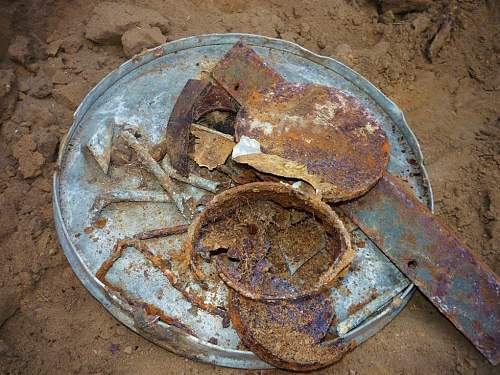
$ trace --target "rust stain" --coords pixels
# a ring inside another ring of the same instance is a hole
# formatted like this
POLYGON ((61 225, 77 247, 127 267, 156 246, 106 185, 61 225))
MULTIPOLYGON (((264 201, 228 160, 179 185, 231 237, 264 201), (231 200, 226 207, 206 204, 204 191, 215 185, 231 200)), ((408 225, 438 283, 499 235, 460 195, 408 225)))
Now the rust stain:
POLYGON ((371 289, 369 295, 363 300, 357 303, 351 305, 348 309, 348 314, 349 316, 353 315, 379 296, 379 294, 375 289, 371 289))
POLYGON ((164 237, 175 234, 181 234, 186 232, 189 225, 185 224, 181 225, 156 229, 154 230, 142 232, 135 235, 133 237, 140 240, 144 240, 164 237))
POLYGON ((207 303, 203 299, 187 290, 186 285, 176 277, 172 271, 171 266, 169 261, 151 253, 146 244, 142 239, 156 238, 185 232, 186 226, 179 226, 160 229, 136 234, 135 238, 122 240, 118 240, 109 258, 104 262, 96 273, 96 278, 109 288, 119 291, 116 287, 109 283, 106 278, 106 274, 113 265, 122 255, 124 250, 128 247, 132 247, 140 252, 151 262, 153 266, 160 270, 169 281, 172 286, 181 293, 186 300, 192 304, 214 315, 220 316, 223 319, 227 317, 227 313, 223 307, 207 303))
POLYGON ((103 217, 97 218, 99 219, 94 220, 93 224, 95 228, 97 228, 101 229, 105 227, 107 223, 107 218, 103 217))

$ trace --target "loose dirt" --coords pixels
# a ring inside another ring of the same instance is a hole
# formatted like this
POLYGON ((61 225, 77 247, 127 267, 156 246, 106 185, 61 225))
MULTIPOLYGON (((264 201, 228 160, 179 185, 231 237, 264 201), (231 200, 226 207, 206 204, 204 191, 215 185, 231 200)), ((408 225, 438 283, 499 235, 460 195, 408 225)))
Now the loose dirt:
MULTIPOLYGON (((34 0, 16 1, 0 0, 0 374, 192 374, 201 373, 238 374, 242 371, 217 367, 186 360, 157 347, 128 330, 113 318, 89 294, 72 272, 58 244, 54 228, 51 203, 51 181, 58 144, 71 125, 72 112, 91 87, 126 59, 126 55, 159 40, 172 40, 195 34, 233 32, 255 33, 294 41, 315 52, 336 58, 363 74, 401 107, 421 143, 435 194, 436 212, 450 226, 500 274, 500 69, 500 3, 493 0, 406 1, 411 5, 400 6, 403 2, 383 0, 380 9, 374 0, 312 0, 307 2, 258 0, 152 0, 122 1, 116 6, 102 5, 96 14, 96 0, 34 0)), ((491 374, 498 373, 448 321, 417 292, 405 310, 387 327, 332 367, 318 372, 325 374, 491 374)))

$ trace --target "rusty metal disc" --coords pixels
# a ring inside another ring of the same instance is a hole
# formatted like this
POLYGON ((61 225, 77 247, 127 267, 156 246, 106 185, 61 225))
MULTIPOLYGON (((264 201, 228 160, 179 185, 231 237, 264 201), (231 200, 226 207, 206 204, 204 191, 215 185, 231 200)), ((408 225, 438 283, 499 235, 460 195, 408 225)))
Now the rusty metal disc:
POLYGON ((336 89, 314 84, 302 84, 283 82, 257 93, 239 113, 236 119, 236 135, 240 140, 243 135, 259 141, 263 154, 276 155, 306 167, 306 171, 296 175, 288 164, 278 167, 247 158, 246 162, 265 172, 277 174, 286 177, 300 177, 312 185, 325 201, 340 201, 354 198, 364 193, 379 180, 386 168, 389 152, 388 140, 378 123, 367 112, 354 97, 348 96, 336 89))
POLYGON ((230 291, 228 301, 228 310, 231 321, 244 344, 265 361, 276 367, 297 371, 308 371, 327 366, 341 359, 347 352, 355 347, 355 343, 347 343, 341 340, 329 341, 324 340, 329 326, 334 318, 332 303, 328 294, 321 294, 291 301, 280 301, 274 302, 253 300, 244 297, 238 293, 230 291))
POLYGON ((251 143, 252 149, 232 155, 236 161, 247 164, 263 172, 306 181, 313 186, 324 201, 334 202, 352 199, 366 192, 380 179, 387 166, 389 155, 389 142, 379 123, 356 98, 336 88, 318 84, 304 84, 286 80, 271 67, 248 46, 241 42, 230 49, 213 70, 212 76, 242 105, 235 122, 236 141, 242 141, 242 151, 251 143))

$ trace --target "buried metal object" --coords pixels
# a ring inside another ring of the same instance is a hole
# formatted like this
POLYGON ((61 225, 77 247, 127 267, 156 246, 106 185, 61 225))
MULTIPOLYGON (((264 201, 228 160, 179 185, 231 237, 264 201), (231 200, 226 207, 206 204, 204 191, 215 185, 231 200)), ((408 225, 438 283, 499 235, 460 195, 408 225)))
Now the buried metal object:
POLYGON ((229 314, 232 323, 245 345, 267 362, 277 367, 297 371, 309 371, 327 366, 339 360, 349 351, 356 347, 356 341, 345 341, 341 339, 327 339, 328 327, 335 318, 329 294, 315 295, 296 300, 278 301, 257 301, 249 299, 234 291, 230 291, 228 298, 229 302, 229 314))
MULTIPOLYGON (((171 262, 173 276, 184 282, 174 259, 186 237, 180 233, 164 238, 152 238, 166 233, 160 231, 142 235, 148 246, 148 253, 127 246, 106 273, 106 281, 120 290, 105 285, 95 275, 113 254, 114 244, 123 237, 132 237, 139 232, 188 224, 191 220, 182 216, 161 189, 156 179, 136 164, 121 166, 110 164, 106 174, 83 149, 95 133, 112 121, 115 125, 114 134, 119 134, 133 124, 141 135, 140 142, 150 153, 164 139, 175 101, 189 79, 204 79, 204 71, 211 70, 237 41, 243 40, 285 80, 307 85, 320 83, 344 92, 357 99, 383 130, 390 145, 389 172, 409 181, 417 197, 432 207, 432 198, 418 145, 397 107, 363 78, 334 60, 317 56, 291 43, 262 37, 236 34, 195 37, 169 43, 126 63, 107 77, 89 93, 75 114, 75 121, 61 148, 57 171, 54 180, 54 206, 57 230, 65 252, 75 272, 92 294, 123 323, 161 346, 188 357, 226 366, 249 368, 265 368, 270 367, 251 352, 239 346, 240 341, 236 332, 223 317, 196 307, 173 284, 162 268, 165 260, 171 262), (94 202, 110 192, 113 196, 98 207, 100 213, 98 223, 91 214, 94 202), (158 201, 144 202, 145 197, 154 191, 158 192, 158 201), (194 336, 174 326, 176 321, 189 328, 194 336), (147 195, 127 194, 127 192, 145 191, 147 195), (130 195, 132 202, 119 201, 130 195), (170 321, 173 325, 166 324, 162 317, 170 321)), ((335 335, 349 347, 362 342, 379 330, 397 314, 411 295, 413 287, 408 280, 359 229, 353 226, 351 230, 356 255, 349 269, 339 278, 336 287, 328 290, 337 322, 329 327, 329 334, 335 335)), ((196 284, 184 284, 192 295, 203 293, 214 307, 227 302, 227 289, 224 283, 208 285, 208 291, 196 290, 196 284)), ((194 208, 207 192, 190 185, 178 184, 183 203, 191 199, 194 208)))
POLYGON ((308 181, 326 201, 339 201, 356 198, 374 186, 367 194, 347 204, 344 211, 415 284, 430 300, 476 347, 493 364, 500 362, 500 279, 477 255, 465 246, 421 204, 413 196, 397 179, 386 174, 379 183, 387 162, 389 147, 384 133, 377 123, 355 99, 333 89, 318 85, 287 82, 253 51, 242 43, 237 43, 216 66, 212 73, 215 79, 240 102, 241 107, 235 122, 235 136, 240 142, 233 152, 233 159, 267 173, 308 181), (244 141, 244 147, 237 148, 244 141))

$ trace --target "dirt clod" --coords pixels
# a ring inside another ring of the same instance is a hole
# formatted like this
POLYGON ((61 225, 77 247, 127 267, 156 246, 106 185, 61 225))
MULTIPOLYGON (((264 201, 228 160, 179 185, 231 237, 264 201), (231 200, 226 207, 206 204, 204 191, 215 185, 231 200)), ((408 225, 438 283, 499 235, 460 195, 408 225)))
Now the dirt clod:
POLYGON ((44 44, 36 34, 27 35, 21 34, 23 35, 16 35, 11 42, 8 49, 8 55, 10 59, 26 67, 28 70, 36 72, 38 69, 38 65, 37 61, 46 59, 46 52, 44 44))
POLYGON ((52 88, 52 81, 44 73, 40 72, 30 81, 30 94, 36 98, 44 98, 51 94, 52 88))
POLYGON ((52 94, 55 100, 59 103, 72 110, 76 109, 82 100, 89 90, 89 86, 86 82, 77 81, 71 82, 65 85, 60 85, 54 88, 52 94))
POLYGON ((40 153, 36 151, 37 146, 32 135, 24 135, 15 145, 13 151, 13 155, 17 160, 19 164, 19 170, 24 178, 30 178, 39 176, 42 173, 41 168, 45 161, 44 157, 40 153))
POLYGON ((9 290, 5 288, 0 289, 0 328, 4 324, 6 320, 10 318, 19 308, 19 297, 15 291, 9 290))
POLYGON ((76 35, 70 35, 62 40, 60 46, 61 49, 68 54, 74 54, 78 52, 82 47, 83 45, 82 41, 80 37, 76 35))
POLYGON ((148 49, 162 44, 166 42, 166 38, 161 32, 160 28, 156 27, 142 26, 144 27, 134 27, 127 31, 122 35, 121 40, 124 52, 127 57, 131 57, 134 55, 139 53, 145 49, 148 49))
POLYGON ((37 150, 47 159, 51 162, 53 162, 56 160, 59 142, 59 138, 54 128, 48 128, 36 134, 37 150))
POLYGON ((14 110, 17 99, 16 81, 16 77, 14 72, 10 69, 2 69, 0 72, 0 127, 3 121, 7 120, 10 116, 14 110))
POLYGON ((28 37, 20 35, 22 36, 16 36, 10 45, 8 50, 8 54, 10 58, 14 61, 24 65, 28 65, 34 61, 34 55, 32 49, 32 42, 28 37))
POLYGON ((142 7, 138 7, 117 2, 102 2, 95 7, 92 15, 85 29, 85 37, 95 42, 105 44, 119 44, 122 36, 126 31, 138 26, 143 26, 158 27, 164 33, 168 32, 169 26, 169 21, 156 11, 142 7))

